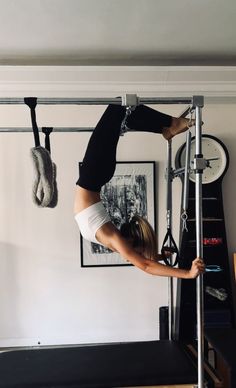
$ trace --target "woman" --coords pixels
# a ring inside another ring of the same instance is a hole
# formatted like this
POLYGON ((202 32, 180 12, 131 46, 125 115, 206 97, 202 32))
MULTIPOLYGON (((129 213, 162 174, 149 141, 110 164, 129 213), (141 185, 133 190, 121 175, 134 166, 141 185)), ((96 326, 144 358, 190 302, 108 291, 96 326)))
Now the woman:
MULTIPOLYGON (((204 271, 204 263, 200 258, 196 258, 193 262, 190 270, 175 268, 161 264, 157 261, 162 259, 161 255, 157 254, 155 233, 149 223, 144 219, 136 215, 128 222, 123 225, 119 231, 113 224, 101 201, 100 192, 102 186, 111 179, 114 173, 116 164, 116 150, 126 111, 126 107, 115 105, 109 105, 99 121, 91 136, 80 170, 80 176, 77 185, 75 200, 75 217, 83 237, 88 240, 103 245, 112 251, 117 252, 126 260, 147 273, 154 275, 183 278, 194 278, 204 271)), ((177 134, 186 131, 188 127, 192 124, 188 119, 182 118, 175 118, 152 109, 146 106, 140 105, 128 116, 126 121, 127 127, 136 131, 145 131, 149 132, 160 133, 168 140, 177 134)))

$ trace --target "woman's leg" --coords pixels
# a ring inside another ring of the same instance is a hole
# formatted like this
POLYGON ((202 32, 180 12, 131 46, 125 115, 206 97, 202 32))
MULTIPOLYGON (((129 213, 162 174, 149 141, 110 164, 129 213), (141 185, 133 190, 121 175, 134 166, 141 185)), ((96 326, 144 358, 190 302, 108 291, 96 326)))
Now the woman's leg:
POLYGON ((158 133, 162 133, 162 134, 166 140, 169 140, 176 135, 187 130, 190 126, 194 124, 194 120, 190 120, 182 117, 178 118, 172 117, 143 105, 139 105, 127 119, 127 127, 134 130, 139 131, 144 131, 158 133))
POLYGON ((172 117, 144 105, 140 105, 136 107, 136 108, 127 119, 127 127, 136 131, 142 131, 158 133, 163 133, 163 129, 171 126, 172 122, 172 117))
MULTIPOLYGON (((109 105, 96 126, 89 141, 87 148, 80 170, 80 177, 76 184, 90 191, 99 192, 102 186, 111 179, 114 173, 116 164, 116 150, 118 141, 120 136, 121 124, 125 116, 125 107, 118 105, 109 105)), ((136 107, 136 108, 127 119, 127 125, 128 127, 137 131, 143 131, 161 133, 164 135, 163 129, 170 127, 173 121, 172 117, 152 109, 146 106, 141 105, 136 107)))
POLYGON ((88 190, 98 192, 105 183, 110 180, 114 173, 116 162, 116 149, 120 134, 121 123, 124 118, 125 112, 125 108, 118 105, 109 105, 96 126, 90 138, 84 158, 80 168, 80 176, 76 184, 88 190))

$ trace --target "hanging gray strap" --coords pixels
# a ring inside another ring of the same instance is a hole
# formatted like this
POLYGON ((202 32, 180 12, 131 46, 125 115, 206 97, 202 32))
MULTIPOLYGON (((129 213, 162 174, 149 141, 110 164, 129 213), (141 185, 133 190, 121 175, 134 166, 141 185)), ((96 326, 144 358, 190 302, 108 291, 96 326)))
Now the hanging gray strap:
POLYGON ((40 146, 38 147, 31 148, 31 153, 35 174, 35 179, 33 185, 33 199, 36 204, 40 207, 50 207, 50 204, 53 198, 54 190, 54 184, 53 186, 54 178, 54 174, 55 174, 52 161, 49 152, 43 147, 40 146))
POLYGON ((31 154, 35 175, 35 179, 33 185, 33 199, 36 205, 40 207, 55 207, 57 203, 56 171, 56 167, 51 159, 50 152, 45 148, 40 145, 39 131, 36 120, 36 113, 35 111, 37 103, 37 99, 29 97, 24 99, 25 103, 29 106, 31 113, 31 117, 32 127, 34 135, 35 145, 31 150, 31 154))
POLYGON ((58 202, 58 191, 56 179, 57 175, 57 168, 55 163, 53 161, 52 165, 53 169, 53 195, 51 200, 47 207, 52 208, 56 207, 56 206, 58 202))

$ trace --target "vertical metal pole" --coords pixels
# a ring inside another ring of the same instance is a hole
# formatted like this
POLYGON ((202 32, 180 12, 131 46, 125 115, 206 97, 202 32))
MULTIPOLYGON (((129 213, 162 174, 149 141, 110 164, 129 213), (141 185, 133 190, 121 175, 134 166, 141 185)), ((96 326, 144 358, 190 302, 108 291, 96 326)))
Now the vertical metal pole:
POLYGON ((191 133, 189 130, 188 133, 186 135, 186 146, 185 165, 184 179, 183 194, 183 210, 186 211, 188 207, 188 201, 189 187, 189 183, 190 165, 190 160, 191 142, 191 133))
MULTIPOLYGON (((204 326, 203 284, 203 274, 197 277, 196 286, 197 310, 197 328, 198 350, 198 388, 204 388, 204 370, 203 366, 204 360, 204 326)), ((196 196, 196 209, 195 207, 196 215, 196 253, 197 257, 203 257, 203 238, 202 215, 202 170, 196 162, 197 168, 195 172, 196 174, 195 194, 196 196)), ((200 160, 203 158, 202 153, 202 137, 201 124, 202 120, 201 115, 201 109, 203 105, 203 98, 196 98, 197 102, 195 107, 196 111, 196 153, 195 157, 200 160)))
MULTIPOLYGON (((172 169, 172 140, 167 141, 167 169, 166 173, 167 187, 167 202, 166 207, 167 213, 167 228, 171 229, 172 227, 172 179, 171 175, 172 169)), ((170 341, 173 337, 174 308, 173 299, 174 301, 173 294, 173 278, 169 276, 168 281, 168 307, 169 335, 169 339, 170 341)), ((170 240, 168 243, 169 243, 170 246, 170 240)))

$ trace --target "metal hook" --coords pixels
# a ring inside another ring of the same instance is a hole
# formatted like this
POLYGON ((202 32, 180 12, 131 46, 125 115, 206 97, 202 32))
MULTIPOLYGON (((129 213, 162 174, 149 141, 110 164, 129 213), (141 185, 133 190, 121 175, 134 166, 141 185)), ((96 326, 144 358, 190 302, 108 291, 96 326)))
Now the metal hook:
POLYGON ((132 112, 135 108, 136 107, 128 106, 126 107, 125 116, 121 124, 121 127, 120 136, 123 136, 129 129, 127 125, 126 125, 128 117, 130 116, 132 112))
POLYGON ((183 211, 182 215, 181 213, 182 227, 182 231, 184 231, 188 232, 187 223, 188 216, 186 211, 183 211))

